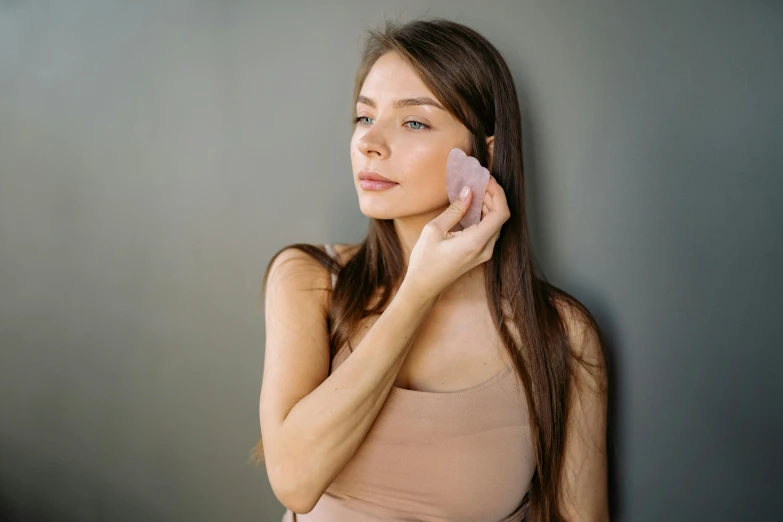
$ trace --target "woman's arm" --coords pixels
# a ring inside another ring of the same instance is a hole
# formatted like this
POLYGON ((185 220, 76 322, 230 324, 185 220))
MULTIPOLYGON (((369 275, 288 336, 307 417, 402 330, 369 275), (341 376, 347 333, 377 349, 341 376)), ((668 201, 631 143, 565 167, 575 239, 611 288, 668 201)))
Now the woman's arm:
POLYGON ((571 345, 580 356, 586 360, 588 367, 576 362, 577 371, 571 390, 571 411, 568 415, 560 507, 569 522, 609 522, 606 438, 607 432, 607 389, 608 385, 605 361, 597 332, 591 327, 582 322, 573 320, 571 315, 567 320, 571 345))
POLYGON ((434 300, 420 297, 404 283, 386 309, 354 349, 352 353, 332 374, 328 375, 329 353, 323 296, 312 290, 328 283, 328 275, 298 254, 285 251, 274 262, 278 266, 288 257, 290 267, 279 271, 275 265, 270 270, 266 299, 266 353, 260 405, 262 432, 269 480, 278 499, 296 513, 310 512, 323 493, 352 457, 365 437, 385 401, 410 348, 412 340, 423 320, 434 305, 434 300))

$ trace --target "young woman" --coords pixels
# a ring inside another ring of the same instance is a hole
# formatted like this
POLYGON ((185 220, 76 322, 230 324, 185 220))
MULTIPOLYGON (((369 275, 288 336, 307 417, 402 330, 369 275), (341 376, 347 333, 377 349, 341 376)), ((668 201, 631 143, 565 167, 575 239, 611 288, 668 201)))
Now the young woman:
POLYGON ((368 236, 358 245, 290 245, 274 255, 264 277, 266 348, 259 409, 262 436, 253 455, 265 464, 274 493, 287 508, 283 521, 339 521, 394 520, 507 522, 523 520, 586 522, 608 521, 606 441, 607 395, 606 359, 594 317, 574 297, 546 282, 533 262, 528 236, 524 186, 520 110, 510 70, 496 49, 475 30, 442 18, 387 25, 383 31, 371 31, 355 81, 351 157, 354 182, 361 210, 370 220, 368 236), (450 204, 446 189, 446 157, 455 146, 478 159, 492 174, 484 199, 481 222, 461 231, 457 225, 471 203, 472 194, 450 204))

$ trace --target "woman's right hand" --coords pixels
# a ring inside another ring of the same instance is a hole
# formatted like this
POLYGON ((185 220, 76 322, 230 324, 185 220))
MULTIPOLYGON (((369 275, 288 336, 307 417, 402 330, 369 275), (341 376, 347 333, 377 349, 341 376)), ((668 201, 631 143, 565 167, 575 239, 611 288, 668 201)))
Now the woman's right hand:
POLYGON ((491 259, 495 243, 502 225, 510 218, 510 212, 504 192, 493 176, 491 176, 485 193, 480 222, 462 230, 450 232, 464 216, 470 206, 473 195, 470 190, 465 200, 457 199, 440 215, 425 225, 418 240, 412 249, 404 282, 415 289, 417 294, 436 299, 448 286, 473 268, 491 259))

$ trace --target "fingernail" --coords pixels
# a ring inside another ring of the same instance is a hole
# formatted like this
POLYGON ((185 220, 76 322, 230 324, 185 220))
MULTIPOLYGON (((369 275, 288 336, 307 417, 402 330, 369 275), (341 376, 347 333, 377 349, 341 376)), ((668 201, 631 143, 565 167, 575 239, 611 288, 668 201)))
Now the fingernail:
POLYGON ((470 190, 468 186, 464 186, 461 191, 459 196, 461 200, 465 201, 467 197, 470 190))

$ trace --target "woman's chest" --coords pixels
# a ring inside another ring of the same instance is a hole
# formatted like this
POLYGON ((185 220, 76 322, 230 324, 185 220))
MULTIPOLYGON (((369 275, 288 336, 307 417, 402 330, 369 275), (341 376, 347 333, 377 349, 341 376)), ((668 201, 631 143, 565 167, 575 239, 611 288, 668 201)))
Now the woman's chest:
POLYGON ((516 510, 530 485, 535 469, 535 462, 527 426, 509 425, 491 430, 477 430, 463 436, 426 444, 415 444, 408 440, 378 440, 377 434, 388 434, 389 430, 382 425, 370 433, 351 460, 329 487, 329 493, 348 496, 372 505, 388 506, 401 512, 412 513, 437 520, 502 521, 516 510))
POLYGON ((514 516, 531 482, 535 469, 535 459, 524 396, 513 372, 503 372, 500 377, 483 386, 461 393, 435 393, 393 390, 359 448, 328 489, 331 494, 353 499, 365 508, 384 506, 401 513, 416 514, 417 520, 494 521, 521 520, 514 516))
MULTIPOLYGON (((422 321, 413 339, 405 360, 398 373, 394 386, 409 390, 433 392, 451 392, 469 389, 487 381, 512 365, 510 355, 501 341, 485 301, 461 301, 437 304, 422 321)), ((355 335, 351 339, 351 346, 356 347, 379 317, 375 316, 363 320, 355 335)))

